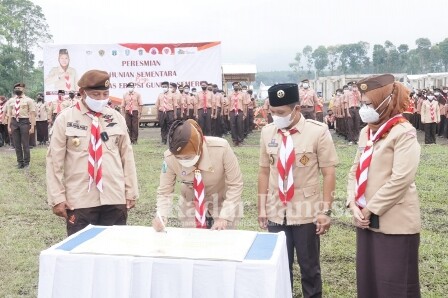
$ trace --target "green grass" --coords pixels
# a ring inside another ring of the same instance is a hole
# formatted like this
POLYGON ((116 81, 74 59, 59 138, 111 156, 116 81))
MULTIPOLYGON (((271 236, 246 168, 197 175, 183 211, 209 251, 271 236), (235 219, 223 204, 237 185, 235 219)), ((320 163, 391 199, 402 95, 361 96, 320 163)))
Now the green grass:
MULTIPOLYGON (((32 165, 29 171, 17 170, 14 151, 0 150, 0 297, 37 297, 39 252, 64 239, 66 234, 64 221, 53 215, 46 203, 45 170, 45 148, 32 149, 32 165)), ((423 224, 420 251, 420 278, 423 297, 444 297, 448 291, 448 236, 448 208, 446 202, 448 195, 448 172, 445 166, 447 145, 422 146, 421 162, 416 181, 420 196, 423 224)), ((344 207, 346 190, 347 174, 353 160, 356 147, 347 145, 335 136, 335 141, 340 161, 337 171, 337 182, 335 206, 335 216, 331 230, 322 240, 321 258, 324 293, 324 297, 356 297, 355 280, 355 235, 351 220, 344 207)), ((160 143, 156 132, 150 136, 141 136, 141 140, 135 148, 139 185, 141 195, 136 208, 130 212, 128 223, 132 225, 150 225, 154 213, 156 192, 164 148, 160 143)), ((245 145, 234 149, 243 172, 244 184, 243 197, 245 209, 244 228, 258 230, 256 204, 257 192, 258 148, 259 134, 255 133, 246 140, 245 145)), ((299 273, 295 267, 295 294, 300 297, 299 273)), ((177 220, 171 220, 169 225, 177 225, 177 220)))

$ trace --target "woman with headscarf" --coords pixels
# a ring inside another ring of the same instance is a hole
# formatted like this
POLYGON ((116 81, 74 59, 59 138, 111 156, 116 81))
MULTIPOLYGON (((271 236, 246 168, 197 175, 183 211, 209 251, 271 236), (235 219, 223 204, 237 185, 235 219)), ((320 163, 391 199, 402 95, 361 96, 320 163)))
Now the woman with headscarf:
POLYGON ((358 297, 420 297, 418 266, 418 254, 421 226, 419 201, 415 183, 415 178, 420 156, 420 146, 417 141, 416 130, 402 115, 409 103, 409 91, 403 84, 396 82, 394 76, 387 74, 362 79, 357 84, 362 95, 363 105, 360 110, 360 118, 368 125, 360 132, 359 147, 348 180, 348 199, 347 204, 353 212, 354 222, 357 228, 357 249, 356 260, 358 297))
POLYGON ((178 218, 184 228, 209 228, 219 230, 230 228, 234 228, 238 220, 242 215, 241 195, 243 188, 243 181, 238 161, 228 142, 224 139, 216 137, 204 136, 200 126, 192 118, 185 121, 176 120, 172 125, 168 134, 169 149, 164 154, 164 160, 160 176, 160 184, 157 190, 157 214, 153 221, 153 228, 158 231, 163 230, 172 211, 174 193, 176 181, 181 182, 178 206, 178 218))

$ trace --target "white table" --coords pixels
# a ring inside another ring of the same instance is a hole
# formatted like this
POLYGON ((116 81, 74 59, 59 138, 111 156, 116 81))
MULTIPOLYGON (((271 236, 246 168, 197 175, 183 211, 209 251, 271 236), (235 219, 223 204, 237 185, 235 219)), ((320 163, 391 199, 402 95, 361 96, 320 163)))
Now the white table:
POLYGON ((71 298, 91 298, 158 297, 162 298, 181 297, 203 298, 218 297, 249 297, 264 298, 279 297, 284 298, 292 296, 290 285, 285 233, 272 234, 268 233, 258 233, 243 261, 221 261, 175 258, 153 257, 139 257, 127 255, 89 254, 78 254, 70 252, 78 246, 95 237, 104 231, 115 227, 102 227, 90 226, 85 229, 73 235, 48 249, 41 252, 40 259, 38 297, 43 298, 71 298))

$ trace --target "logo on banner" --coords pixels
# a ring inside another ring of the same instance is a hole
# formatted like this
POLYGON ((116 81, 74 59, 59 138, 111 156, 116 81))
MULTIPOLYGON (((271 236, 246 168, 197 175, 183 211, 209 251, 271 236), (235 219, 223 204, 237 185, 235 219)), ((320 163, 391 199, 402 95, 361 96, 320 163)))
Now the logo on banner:
POLYGON ((179 49, 177 53, 178 54, 185 54, 185 51, 181 49, 179 49))
POLYGON ((112 50, 112 56, 117 56, 118 53, 117 50, 112 50))
POLYGON ((88 50, 86 52, 87 55, 91 55, 92 53, 92 51, 88 50))
POLYGON ((150 54, 155 55, 159 54, 158 49, 156 47, 152 47, 150 50, 150 54))
POLYGON ((104 56, 105 52, 104 50, 99 50, 98 52, 101 57, 104 56))
POLYGON ((128 56, 130 55, 130 50, 128 49, 125 50, 125 55, 128 56))
POLYGON ((171 49, 169 47, 164 47, 166 48, 163 48, 162 52, 164 53, 162 54, 169 55, 171 54, 171 49))
POLYGON ((139 49, 138 52, 139 55, 142 56, 144 52, 144 50, 143 49, 139 49))

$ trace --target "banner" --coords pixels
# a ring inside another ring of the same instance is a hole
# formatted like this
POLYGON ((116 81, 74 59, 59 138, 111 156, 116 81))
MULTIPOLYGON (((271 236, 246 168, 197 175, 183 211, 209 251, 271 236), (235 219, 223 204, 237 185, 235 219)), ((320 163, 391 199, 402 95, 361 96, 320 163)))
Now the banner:
POLYGON ((221 42, 203 42, 201 43, 162 44, 130 44, 82 45, 45 45, 44 50, 44 88, 46 101, 51 101, 57 98, 57 90, 79 90, 77 83, 82 74, 91 69, 97 69, 107 71, 111 77, 110 96, 121 98, 127 90, 126 85, 130 82, 135 83, 135 90, 142 95, 143 103, 154 103, 161 92, 161 82, 165 81, 190 85, 190 89, 194 87, 200 90, 200 81, 205 81, 222 86, 221 54, 221 42))

